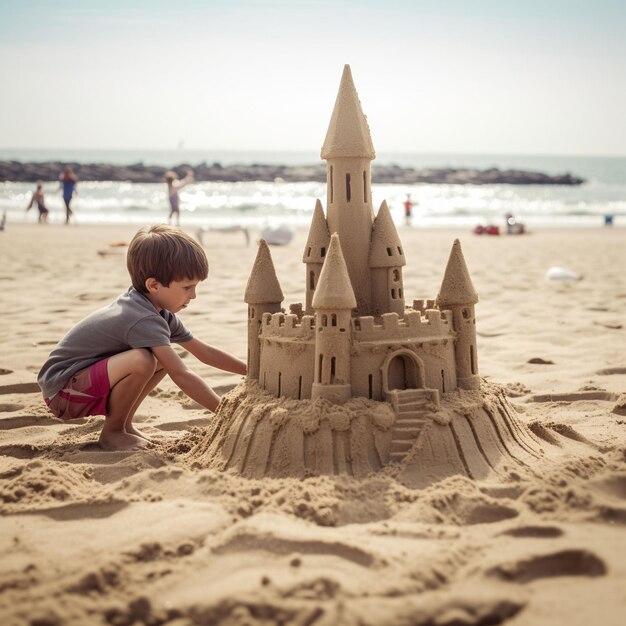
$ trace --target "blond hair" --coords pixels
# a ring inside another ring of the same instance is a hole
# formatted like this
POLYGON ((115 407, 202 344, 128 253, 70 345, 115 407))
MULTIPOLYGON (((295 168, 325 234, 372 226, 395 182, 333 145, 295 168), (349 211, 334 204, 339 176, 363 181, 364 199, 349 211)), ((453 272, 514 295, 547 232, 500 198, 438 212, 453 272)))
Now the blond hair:
POLYGON ((164 286, 168 286, 172 281, 187 280, 204 280, 208 275, 208 263, 206 255, 203 249, 194 239, 178 228, 162 224, 140 229, 133 238, 129 246, 127 256, 127 268, 131 278, 133 287, 141 293, 148 293, 145 285, 147 278, 154 278, 164 286))

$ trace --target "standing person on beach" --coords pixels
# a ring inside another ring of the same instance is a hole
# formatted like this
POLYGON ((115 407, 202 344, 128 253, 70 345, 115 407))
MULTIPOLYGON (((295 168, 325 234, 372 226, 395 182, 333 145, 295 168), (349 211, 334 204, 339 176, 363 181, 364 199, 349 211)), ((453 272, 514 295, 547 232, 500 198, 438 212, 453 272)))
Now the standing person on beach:
POLYGON ((43 184, 40 180, 36 185, 36 189, 33 193, 29 204, 26 208, 27 213, 31 209, 34 204, 36 204, 39 212, 38 221, 40 223, 47 223, 49 211, 45 206, 43 190, 43 184))
POLYGON ((165 173, 165 178, 168 189, 168 195, 170 206, 170 213, 168 217, 168 223, 172 224, 172 218, 175 218, 175 222, 177 226, 180 224, 180 204, 179 191, 189 183, 193 181, 193 170, 188 170, 184 179, 178 181, 178 176, 176 172, 170 170, 165 173))
POLYGON ((196 286, 208 276, 208 263, 203 247, 180 229, 165 225, 141 228, 130 243, 127 254, 127 266, 133 285, 109 305, 97 310, 74 326, 56 346, 39 372, 38 379, 46 403, 53 414, 60 419, 81 418, 90 415, 105 415, 105 420, 99 439, 100 447, 107 450, 130 450, 147 446, 150 440, 135 428, 132 422, 136 411, 148 394, 167 374, 186 395, 213 412, 221 400, 200 376, 190 370, 170 344, 177 343, 203 363, 243 376, 247 370, 244 362, 193 337, 176 315, 196 297, 196 286))
POLYGON ((412 207, 418 203, 411 200, 411 193, 406 194, 406 199, 403 204, 404 208, 405 216, 405 224, 410 226, 412 218, 412 207))
POLYGON ((70 207, 71 200, 76 192, 76 184, 78 179, 71 166, 66 165, 63 172, 59 178, 61 185, 63 198, 66 209, 66 224, 70 224, 70 219, 73 214, 73 212, 70 207))

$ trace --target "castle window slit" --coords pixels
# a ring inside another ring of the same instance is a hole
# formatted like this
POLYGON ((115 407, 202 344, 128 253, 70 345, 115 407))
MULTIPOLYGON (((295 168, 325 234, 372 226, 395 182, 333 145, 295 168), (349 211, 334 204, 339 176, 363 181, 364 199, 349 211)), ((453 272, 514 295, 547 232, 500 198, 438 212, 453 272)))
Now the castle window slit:
POLYGON ((318 374, 318 383, 322 383, 323 360, 323 355, 319 354, 318 374))
POLYGON ((314 271, 311 270, 309 274, 309 286, 310 290, 314 290, 315 288, 315 275, 314 271))
POLYGON ((333 166, 330 166, 330 175, 329 173, 330 183, 329 187, 330 195, 330 203, 333 203, 334 199, 334 194, 333 173, 333 166))
POLYGON ((263 377, 263 387, 265 390, 267 386, 266 385, 266 372, 264 372, 263 377))
POLYGON ((277 397, 280 397, 281 395, 281 377, 282 375, 280 371, 278 374, 278 384, 277 397))
POLYGON ((475 357, 474 345, 470 345, 470 360, 471 372, 474 376, 476 374, 475 357))
POLYGON ((302 376, 299 376, 298 387, 298 399, 301 399, 302 395, 302 376))
POLYGON ((369 373, 368 378, 368 395, 369 399, 373 399, 373 375, 369 373))
POLYGON ((337 326, 337 315, 335 314, 331 314, 331 325, 335 327, 337 326))
POLYGON ((367 185, 367 176, 366 171, 363 171, 363 194, 364 202, 368 202, 367 185))
POLYGON ((392 248, 388 247, 386 248, 388 256, 392 256, 393 254, 392 248))
POLYGON ((442 393, 446 393, 445 380, 445 372, 442 368, 441 373, 441 377, 442 393))
POLYGON ((347 173, 346 176, 346 198, 349 203, 351 199, 351 178, 349 173, 347 173))
POLYGON ((337 357, 331 357, 330 378, 330 383, 332 384, 335 382, 336 358, 337 357))

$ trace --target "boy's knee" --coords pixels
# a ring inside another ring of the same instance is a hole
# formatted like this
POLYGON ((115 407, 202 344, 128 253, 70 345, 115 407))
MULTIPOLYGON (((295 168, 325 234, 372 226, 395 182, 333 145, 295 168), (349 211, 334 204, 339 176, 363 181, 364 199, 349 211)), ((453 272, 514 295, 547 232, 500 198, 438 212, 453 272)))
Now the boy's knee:
POLYGON ((149 349, 141 348, 137 349, 133 349, 131 352, 133 360, 133 364, 135 369, 147 375, 150 375, 154 373, 158 364, 156 358, 149 349))

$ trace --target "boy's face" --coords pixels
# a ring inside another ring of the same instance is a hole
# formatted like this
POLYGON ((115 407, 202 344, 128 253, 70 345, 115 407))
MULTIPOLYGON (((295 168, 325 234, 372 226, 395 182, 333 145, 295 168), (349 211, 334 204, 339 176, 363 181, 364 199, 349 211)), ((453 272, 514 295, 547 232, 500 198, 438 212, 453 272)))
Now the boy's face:
POLYGON ((159 311, 165 309, 175 313, 187 307, 191 300, 196 298, 196 287, 200 281, 196 279, 186 279, 179 281, 171 281, 169 285, 165 286, 154 279, 148 279, 147 283, 148 293, 148 297, 152 303, 159 311))

